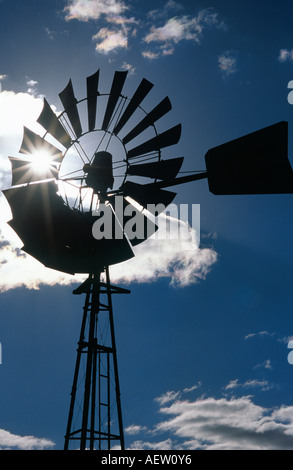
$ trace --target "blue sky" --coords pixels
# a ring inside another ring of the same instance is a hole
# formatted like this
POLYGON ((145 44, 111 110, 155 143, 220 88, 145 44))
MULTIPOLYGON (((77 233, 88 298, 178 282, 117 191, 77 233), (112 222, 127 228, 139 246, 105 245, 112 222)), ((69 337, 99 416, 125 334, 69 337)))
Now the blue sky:
MULTIPOLYGON (((122 269, 113 269, 112 280, 131 289, 131 295, 115 298, 114 308, 122 405, 126 447, 136 449, 293 449, 293 366, 287 362, 288 342, 292 335, 292 195, 238 196, 215 196, 209 192, 207 182, 203 180, 177 187, 176 204, 201 204, 201 243, 198 251, 180 253, 175 247, 147 244, 140 250, 137 257, 122 269)), ((293 106, 288 103, 288 82, 293 79, 293 41, 292 26, 293 8, 291 2, 210 1, 70 0, 1 0, 0 5, 0 163, 1 190, 10 186, 10 168, 8 156, 16 156, 21 142, 23 125, 34 128, 44 96, 58 112, 62 109, 58 94, 71 78, 78 98, 85 96, 85 77, 101 69, 101 86, 109 87, 115 70, 128 70, 127 87, 133 91, 144 76, 154 84, 149 106, 169 95, 173 108, 164 121, 164 128, 182 122, 180 143, 164 152, 165 157, 184 156, 183 171, 204 170, 207 149, 283 120, 289 122, 289 159, 292 165, 293 106)), ((78 280, 43 267, 20 251, 21 245, 6 224, 10 214, 6 200, 1 193, 0 288, 0 339, 2 350, 0 373, 0 449, 62 449, 63 445, 82 309, 83 298, 71 295, 78 280)))

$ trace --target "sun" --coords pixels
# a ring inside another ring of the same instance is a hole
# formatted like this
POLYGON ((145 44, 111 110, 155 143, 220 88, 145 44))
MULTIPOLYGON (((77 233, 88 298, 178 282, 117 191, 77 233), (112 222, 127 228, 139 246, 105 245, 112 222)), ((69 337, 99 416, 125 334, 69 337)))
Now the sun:
POLYGON ((41 151, 31 154, 29 163, 30 167, 30 171, 34 174, 35 179, 49 179, 58 177, 58 170, 53 161, 52 160, 52 156, 47 153, 48 152, 41 151))
POLYGON ((39 152, 38 153, 32 154, 31 157, 31 163, 33 171, 35 171, 39 173, 41 173, 49 171, 52 164, 52 159, 47 152, 39 152))

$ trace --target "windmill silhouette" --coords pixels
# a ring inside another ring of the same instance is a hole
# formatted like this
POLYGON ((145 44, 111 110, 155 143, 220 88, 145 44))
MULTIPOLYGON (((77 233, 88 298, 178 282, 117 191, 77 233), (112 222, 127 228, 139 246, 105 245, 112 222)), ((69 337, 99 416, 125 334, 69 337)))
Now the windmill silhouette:
POLYGON ((12 169, 12 186, 3 191, 10 205, 13 217, 9 224, 22 240, 23 250, 49 268, 72 274, 87 274, 88 278, 72 293, 76 295, 85 294, 85 300, 70 402, 64 449, 74 445, 81 449, 111 449, 113 443, 124 449, 124 441, 112 300, 113 294, 129 294, 129 290, 110 284, 109 266, 130 260, 134 255, 133 248, 155 233, 159 226, 149 216, 149 206, 156 208, 153 215, 157 215, 174 200, 176 193, 165 188, 207 178, 210 192, 217 195, 293 193, 293 173, 288 157, 288 127, 286 122, 280 122, 209 150, 205 155, 206 171, 179 176, 184 157, 162 159, 162 149, 178 144, 181 134, 181 123, 161 133, 157 131, 157 122, 172 109, 168 96, 148 112, 142 108, 143 101, 151 91, 153 84, 144 78, 130 98, 122 94, 127 72, 116 70, 109 90, 105 94, 99 91, 100 70, 86 78, 86 98, 76 100, 71 79, 59 96, 64 110, 57 116, 45 98, 37 121, 45 131, 42 136, 25 127, 19 152, 23 157, 9 157, 12 169), (102 221, 106 211, 110 214, 111 230, 103 237, 94 236, 93 228, 97 221, 102 221), (133 215, 140 228, 139 236, 126 224, 133 215), (83 361, 85 371, 83 376, 81 370, 83 361))

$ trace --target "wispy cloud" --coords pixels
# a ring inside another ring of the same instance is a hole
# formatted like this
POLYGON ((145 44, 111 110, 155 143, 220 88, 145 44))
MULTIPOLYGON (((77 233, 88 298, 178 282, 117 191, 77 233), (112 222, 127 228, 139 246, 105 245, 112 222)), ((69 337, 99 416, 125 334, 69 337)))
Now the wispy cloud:
POLYGON ((164 394, 160 396, 155 398, 155 401, 159 403, 161 405, 165 405, 165 404, 182 398, 183 395, 186 394, 190 393, 196 390, 200 387, 201 387, 201 382, 198 382, 198 383, 190 387, 185 387, 181 393, 180 389, 179 391, 168 391, 164 393, 164 394))
POLYGON ((226 77, 235 73, 237 69, 237 60, 234 52, 230 51, 227 51, 223 53, 218 57, 218 65, 221 71, 225 77, 226 77))
POLYGON ((160 450, 158 451, 165 450, 172 450, 174 449, 172 440, 171 439, 167 439, 159 442, 155 442, 141 441, 138 440, 132 443, 130 447, 131 450, 160 450))
POLYGON ((123 70, 127 70, 128 71, 130 75, 134 75, 136 71, 136 68, 132 65, 128 63, 125 61, 124 61, 121 67, 123 70))
POLYGON ((98 23, 99 27, 97 34, 93 35, 93 40, 96 40, 96 51, 103 54, 116 51, 118 49, 131 47, 130 39, 137 36, 140 31, 140 39, 136 44, 145 43, 150 47, 141 51, 142 57, 153 60, 163 56, 172 55, 175 51, 175 46, 182 41, 190 41, 198 45, 202 38, 204 31, 214 28, 225 30, 227 26, 219 18, 218 13, 211 9, 201 9, 196 16, 184 15, 184 6, 180 3, 173 0, 168 0, 161 9, 151 10, 146 13, 146 18, 138 18, 131 14, 132 10, 130 5, 123 1, 115 0, 68 0, 64 10, 65 18, 67 22, 74 20, 85 22, 92 20, 98 23), (111 25, 108 29, 107 24, 111 25))
POLYGON ((271 333, 265 330, 263 330, 261 331, 247 334, 244 338, 246 340, 255 337, 263 337, 268 336, 270 337, 275 336, 275 333, 271 333))
MULTIPOLYGON (((160 48, 160 55, 166 55, 166 51, 170 54, 175 51, 174 46, 183 41, 191 41, 197 44, 199 44, 202 38, 204 31, 212 27, 215 27, 219 29, 225 29, 224 23, 218 19, 218 14, 209 9, 203 9, 196 16, 192 17, 187 15, 177 16, 167 19, 162 26, 152 26, 149 32, 144 36, 143 41, 149 44, 159 44, 160 48)), ((158 47, 155 52, 158 53, 158 47)))
POLYGON ((50 29, 49 27, 45 27, 44 30, 47 36, 50 40, 53 40, 56 34, 54 30, 50 29))
POLYGON ((159 18, 165 17, 171 14, 171 12, 178 12, 184 10, 184 8, 182 4, 174 1, 175 0, 168 0, 163 7, 163 8, 151 10, 147 13, 147 16, 153 20, 155 20, 159 18))
POLYGON ((178 390, 177 392, 173 391, 168 391, 163 395, 159 397, 155 398, 155 402, 156 400, 160 405, 164 405, 169 402, 176 400, 180 395, 180 393, 178 390))
POLYGON ((217 15, 209 13, 207 10, 203 10, 195 17, 186 16, 186 15, 179 17, 175 17, 168 19, 164 25, 160 27, 152 27, 149 33, 145 36, 144 41, 148 43, 153 42, 161 42, 165 44, 169 42, 169 41, 176 44, 183 40, 191 40, 199 43, 205 28, 210 25, 218 25, 217 15))
POLYGON ((272 366, 271 361, 272 360, 268 359, 263 362, 255 365, 253 368, 256 369, 262 368, 267 369, 272 369, 272 366))
POLYGON ((149 50, 145 51, 143 51, 142 54, 143 57, 151 60, 157 59, 161 56, 160 55, 159 53, 155 53, 149 50))
POLYGON ((248 380, 243 383, 240 383, 238 379, 234 379, 236 380, 231 380, 227 386, 226 385, 225 390, 233 390, 237 388, 259 388, 263 391, 266 391, 272 388, 272 386, 268 381, 264 380, 260 380, 254 379, 248 380))
POLYGON ((283 336, 278 335, 276 332, 269 332, 265 330, 263 330, 261 331, 247 334, 244 338, 245 340, 253 338, 257 339, 260 338, 273 338, 277 341, 281 343, 287 344, 293 339, 293 335, 283 336))
POLYGON ((51 440, 44 438, 39 438, 32 436, 22 436, 13 434, 5 430, 0 429, 0 449, 3 450, 46 450, 51 449, 56 445, 51 440))

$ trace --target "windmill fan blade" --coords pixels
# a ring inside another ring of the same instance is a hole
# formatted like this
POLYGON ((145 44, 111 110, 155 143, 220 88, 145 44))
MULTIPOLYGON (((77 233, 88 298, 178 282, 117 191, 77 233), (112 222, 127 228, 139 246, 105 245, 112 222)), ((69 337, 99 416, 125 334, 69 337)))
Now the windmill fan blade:
POLYGON ((115 73, 110 92, 103 122, 102 126, 102 130, 107 130, 111 119, 118 100, 120 96, 125 80, 127 75, 127 71, 123 72, 117 71, 115 73))
POLYGON ((143 155, 150 152, 158 150, 162 148, 176 144, 179 140, 181 135, 181 124, 179 124, 161 134, 160 134, 146 142, 128 151, 128 158, 132 158, 138 156, 143 155))
POLYGON ((142 185, 129 181, 124 184, 122 188, 124 197, 130 196, 129 197, 136 201, 150 212, 159 214, 172 202, 176 195, 176 193, 160 189, 152 185, 142 185))
POLYGON ((43 153, 47 155, 52 158, 55 162, 61 163, 62 159, 62 152, 43 138, 26 127, 24 125, 24 130, 22 143, 19 152, 25 154, 30 155, 35 154, 37 157, 38 153, 43 153))
POLYGON ((132 246, 136 246, 144 241, 152 235, 158 230, 158 226, 149 218, 140 211, 132 204, 127 200, 121 196, 110 196, 109 201, 121 226, 123 230, 130 242, 132 246))
POLYGON ((177 158, 166 160, 162 160, 155 162, 134 165, 130 165, 127 170, 128 175, 140 176, 153 178, 157 178, 162 180, 171 178, 175 178, 179 171, 182 165, 184 157, 179 157, 181 158, 177 158))
POLYGON ((264 194, 293 193, 293 172, 287 155, 288 151, 288 122, 280 122, 227 143, 209 150, 205 156, 209 187, 210 191, 215 194, 227 195, 238 194, 264 194))
POLYGON ((113 131, 116 136, 121 130, 147 95, 153 87, 152 83, 145 79, 143 79, 140 84, 130 101, 127 107, 113 131))
POLYGON ((24 243, 31 243, 38 242, 39 238, 45 240, 50 244, 55 242, 58 234, 54 228, 54 220, 51 216, 62 210, 62 217, 66 212, 66 207, 62 204, 62 200, 56 193, 58 187, 56 183, 51 181, 51 182, 40 183, 4 190, 4 194, 8 201, 12 210, 13 218, 9 223, 20 237, 24 243))
POLYGON ((125 236, 120 240, 108 239, 97 240, 93 237, 92 230, 96 218, 90 212, 84 213, 71 210, 56 193, 58 186, 52 182, 38 183, 2 191, 9 202, 14 218, 8 223, 16 232, 24 243, 24 250, 33 256, 46 266, 60 271, 72 273, 85 273, 97 271, 106 265, 118 263, 134 256, 133 252, 125 236))
POLYGON ((98 86, 99 80, 99 69, 96 73, 86 78, 87 86, 87 98, 88 120, 88 127, 89 131, 92 131, 95 127, 97 107, 98 86))
POLYGON ((171 110, 172 106, 170 101, 168 97, 167 97, 159 103, 151 112, 147 114, 145 118, 131 131, 123 138, 123 144, 125 145, 136 137, 162 117, 171 110))
POLYGON ((37 169, 33 167, 32 163, 26 160, 22 160, 14 157, 8 157, 11 163, 12 169, 12 186, 29 183, 32 182, 47 179, 57 178, 58 174, 58 169, 51 165, 47 168, 43 169, 37 169))
POLYGON ((71 78, 63 91, 58 94, 70 121, 73 129, 77 138, 82 134, 82 129, 78 111, 77 106, 77 101, 74 95, 74 93, 71 78))
POLYGON ((43 109, 40 115, 36 121, 43 126, 55 139, 61 143, 64 147, 69 148, 71 144, 71 139, 69 135, 60 122, 48 103, 46 99, 44 99, 43 109))
POLYGON ((121 227, 121 231, 120 236, 117 237, 115 231, 117 226, 119 226, 119 220, 112 207, 107 205, 107 210, 112 212, 106 214, 100 214, 95 222, 96 217, 89 213, 85 214, 90 222, 91 233, 95 235, 95 225, 93 225, 93 221, 98 224, 100 228, 103 227, 104 237, 95 241, 100 251, 100 256, 104 261, 104 266, 123 262, 135 256, 132 250, 131 245, 121 227), (110 227, 106 227, 108 223, 110 227))

